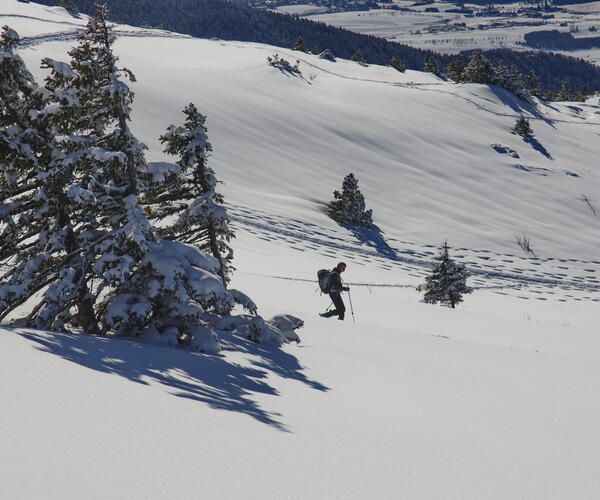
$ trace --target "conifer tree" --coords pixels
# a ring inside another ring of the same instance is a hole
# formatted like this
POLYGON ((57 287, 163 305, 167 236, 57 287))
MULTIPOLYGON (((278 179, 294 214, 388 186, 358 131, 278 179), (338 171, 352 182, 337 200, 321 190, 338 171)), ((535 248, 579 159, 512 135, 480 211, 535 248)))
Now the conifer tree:
POLYGON ((494 83, 494 69, 490 61, 479 52, 475 52, 470 58, 462 74, 462 81, 473 83, 494 83))
POLYGON ((64 8, 71 13, 74 14, 78 13, 78 9, 73 0, 60 0, 58 5, 64 8))
POLYGON ((561 81, 561 85, 555 96, 554 100, 559 101, 567 101, 576 100, 575 92, 570 83, 568 79, 564 79, 561 81))
POLYGON ((364 57, 361 51, 357 49, 351 57, 351 60, 357 62, 364 63, 365 61, 364 57))
POLYGON ((494 78, 493 80, 495 84, 500 86, 505 87, 510 84, 510 77, 508 68, 504 64, 500 63, 494 69, 494 78))
MULTIPOLYGON (((144 147, 128 129, 133 95, 122 76, 134 78, 129 71, 119 68, 111 47, 114 40, 106 7, 98 6, 71 53, 70 65, 48 59, 43 62, 50 71, 45 88, 38 88, 19 57, 12 53, 18 42, 17 34, 6 28, 0 39, 0 68, 5 72, 0 83, 0 171, 2 178, 0 205, 0 232, 10 237, 0 239, 0 320, 35 296, 36 304, 23 323, 40 328, 126 335, 142 335, 160 343, 190 345, 193 349, 216 352, 219 348, 217 330, 233 329, 257 342, 272 341, 280 343, 299 340, 293 330, 303 323, 293 316, 265 321, 261 317, 229 316, 235 302, 256 316, 256 305, 243 293, 225 288, 222 261, 193 246, 176 241, 160 240, 138 203, 141 188, 153 176, 144 159, 144 147)), ((186 215, 191 222, 197 216, 211 217, 224 211, 210 205, 223 201, 214 191, 214 173, 203 164, 207 147, 203 116, 189 106, 188 127, 172 130, 173 146, 201 178, 196 183, 204 189, 186 215)), ((169 177, 152 181, 154 188, 169 177)))
MULTIPOLYGON (((23 61, 14 51, 21 40, 15 31, 5 26, 0 37, 0 93, 0 202, 4 209, 0 212, 8 225, 10 220, 9 213, 17 208, 14 204, 9 206, 8 200, 11 196, 20 194, 38 185, 35 181, 38 159, 36 155, 38 147, 44 143, 44 138, 39 136, 39 132, 31 120, 30 110, 39 109, 43 104, 42 94, 23 61)), ((15 230, 14 224, 5 229, 15 230)), ((8 242, 3 238, 0 244, 8 242)))
POLYGON ((229 227, 230 221, 224 206, 223 196, 216 191, 217 181, 214 170, 207 165, 208 155, 212 149, 206 134, 205 118, 192 103, 183 110, 186 118, 183 126, 170 125, 165 133, 160 139, 165 146, 165 152, 179 157, 178 168, 170 178, 155 189, 150 189, 145 198, 145 203, 159 205, 155 211, 155 217, 162 218, 170 214, 176 214, 177 218, 174 223, 160 231, 161 236, 173 240, 177 240, 195 244, 202 250, 212 255, 219 263, 218 273, 224 284, 228 284, 232 268, 233 252, 228 243, 235 235, 229 227))
POLYGON ((491 83, 502 87, 512 92, 522 99, 526 99, 528 96, 528 92, 526 89, 526 82, 516 66, 512 65, 508 69, 504 64, 500 64, 493 69, 493 76, 491 80, 491 83))
POLYGON ((538 97, 540 96, 540 85, 539 80, 536 74, 531 70, 525 75, 525 85, 531 95, 538 97))
POLYGON ((455 308, 455 306, 463 301, 462 295, 472 293, 472 289, 467 286, 466 282, 469 275, 464 265, 456 262, 449 257, 449 248, 446 241, 441 245, 440 252, 436 257, 432 269, 432 273, 426 278, 426 282, 416 289, 424 292, 424 302, 433 304, 440 303, 455 308))
POLYGON ((390 61, 389 65, 393 68, 400 72, 404 72, 406 71, 406 67, 401 61, 398 57, 393 57, 390 61))
POLYGON ((507 73, 507 77, 510 87, 506 87, 511 90, 516 89, 522 89, 526 88, 526 84, 525 80, 523 76, 515 64, 511 64, 510 68, 509 68, 507 73))
POLYGON ((208 311, 229 312, 237 299, 255 313, 255 305, 241 293, 229 294, 218 276, 219 263, 216 259, 182 243, 159 240, 138 204, 138 180, 145 172, 144 148, 129 130, 129 116, 133 94, 121 78, 123 71, 118 68, 110 46, 114 40, 104 7, 99 6, 80 39, 80 43, 71 53, 71 65, 48 60, 46 64, 52 70, 47 85, 50 104, 37 114, 43 117, 48 110, 61 142, 56 143, 52 158, 57 166, 69 167, 62 190, 57 196, 65 202, 60 205, 67 223, 61 227, 61 216, 50 211, 49 224, 59 227, 41 253, 19 256, 15 272, 0 282, 0 315, 9 312, 25 299, 45 287, 41 299, 28 318, 29 324, 48 329, 78 329, 90 333, 112 332, 133 335, 151 329, 171 339, 168 343, 183 342, 203 350, 216 350, 218 344, 215 334, 203 318, 208 311), (15 297, 17 290, 23 297, 15 297))
POLYGON ((432 56, 427 60, 423 70, 425 72, 429 72, 438 75, 439 71, 438 72, 438 67, 437 60, 432 56))
POLYGON ((449 63, 446 69, 447 76, 455 82, 458 83, 463 81, 463 73, 465 68, 465 64, 462 60, 458 59, 449 63))
POLYGON ((521 115, 517 120, 512 130, 512 132, 525 138, 532 138, 534 135, 533 131, 531 127, 528 119, 521 115))
POLYGON ((365 200, 358 186, 358 181, 351 172, 344 179, 342 188, 342 192, 334 191, 334 200, 328 204, 328 213, 331 218, 341 224, 360 226, 368 226, 372 224, 372 209, 365 210, 365 200))
POLYGON ((303 52, 308 52, 308 50, 306 46, 302 37, 299 37, 296 41, 294 45, 292 50, 295 50, 303 52))
POLYGON ((60 277, 62 256, 61 243, 67 236, 64 230, 67 224, 62 209, 65 175, 60 169, 50 164, 61 157, 53 149, 54 130, 46 129, 39 119, 40 111, 47 105, 47 94, 36 83, 20 57, 14 51, 19 45, 19 34, 5 26, 0 39, 0 151, 0 320, 32 296, 60 277))

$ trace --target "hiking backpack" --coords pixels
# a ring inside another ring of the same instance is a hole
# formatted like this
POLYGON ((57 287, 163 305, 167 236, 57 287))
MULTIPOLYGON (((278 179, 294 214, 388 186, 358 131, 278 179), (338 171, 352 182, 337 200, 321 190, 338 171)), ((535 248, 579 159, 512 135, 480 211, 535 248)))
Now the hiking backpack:
POLYGON ((328 294, 330 291, 330 280, 331 272, 327 269, 322 269, 317 272, 318 282, 322 293, 328 294))

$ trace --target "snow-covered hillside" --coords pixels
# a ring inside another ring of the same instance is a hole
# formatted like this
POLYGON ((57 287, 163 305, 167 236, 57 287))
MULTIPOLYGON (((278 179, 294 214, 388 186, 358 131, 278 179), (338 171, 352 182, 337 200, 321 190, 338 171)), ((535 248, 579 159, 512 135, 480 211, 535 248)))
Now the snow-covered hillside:
MULTIPOLYGON (((600 185, 597 157, 600 115, 594 103, 523 103, 504 90, 480 85, 455 85, 423 73, 325 59, 259 44, 195 39, 171 33, 119 26, 115 52, 136 75, 133 132, 148 145, 150 161, 174 161, 163 153, 158 138, 170 123, 180 123, 182 108, 192 100, 207 117, 208 134, 214 150, 210 163, 225 183, 222 189, 237 231, 234 284, 254 297, 263 315, 285 311, 305 319, 301 343, 276 350, 249 343, 215 357, 120 340, 72 336, 7 327, 0 329, 0 430, 1 498, 233 498, 590 499, 598 496, 600 349, 598 313, 600 260, 598 256, 600 185), (415 287, 423 281, 436 246, 445 239, 473 275, 474 293, 456 310, 423 304, 415 287), (326 217, 324 207, 349 171, 356 175, 379 230, 351 232, 326 217), (319 319, 329 300, 316 293, 315 272, 345 260, 357 322, 319 319), (293 62, 300 55, 301 77, 278 71, 265 61, 276 52, 293 62), (527 143, 509 131, 521 113, 530 119, 537 140, 527 143), (527 257, 514 241, 517 232, 529 235, 536 255, 527 257)), ((42 79, 41 58, 64 59, 84 19, 74 19, 63 9, 4 0, 0 6, 0 24, 13 26, 25 40, 21 54, 35 75, 42 79)))

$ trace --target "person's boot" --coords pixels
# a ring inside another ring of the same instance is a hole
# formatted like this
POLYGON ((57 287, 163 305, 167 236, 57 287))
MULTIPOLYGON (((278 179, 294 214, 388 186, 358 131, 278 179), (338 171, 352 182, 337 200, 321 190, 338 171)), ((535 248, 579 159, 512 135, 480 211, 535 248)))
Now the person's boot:
POLYGON ((342 320, 343 321, 344 320, 344 316, 340 316, 339 315, 338 320, 342 320))
POLYGON ((334 315, 334 311, 327 311, 323 313, 319 313, 320 316, 325 318, 329 318, 334 315))

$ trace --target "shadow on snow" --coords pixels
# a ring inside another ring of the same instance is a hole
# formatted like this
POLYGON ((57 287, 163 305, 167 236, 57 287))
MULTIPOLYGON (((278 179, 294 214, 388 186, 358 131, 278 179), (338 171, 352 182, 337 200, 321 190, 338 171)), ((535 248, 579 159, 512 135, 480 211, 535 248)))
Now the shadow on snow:
POLYGON ((555 160, 552 156, 547 150, 536 138, 532 137, 525 137, 527 138, 523 138, 523 141, 531 145, 534 149, 542 154, 542 155, 551 160, 555 160))
POLYGON ((209 355, 118 338, 112 339, 71 334, 55 333, 50 334, 18 328, 11 328, 14 332, 31 341, 39 350, 56 355, 90 369, 101 372, 115 374, 137 383, 147 385, 153 382, 161 384, 174 396, 191 399, 205 404, 214 409, 239 412, 281 431, 290 432, 281 421, 281 414, 268 411, 261 407, 252 397, 257 394, 280 395, 277 390, 266 381, 270 372, 282 377, 298 381, 320 391, 329 391, 328 387, 307 377, 296 357, 278 348, 271 348, 236 338, 234 347, 232 339, 223 338, 224 352, 235 350, 243 352, 254 357, 251 366, 244 366, 227 361, 224 355, 209 355))
POLYGON ((396 261, 398 257, 396 250, 387 243, 385 239, 384 234, 378 226, 372 223, 370 226, 359 226, 341 225, 346 229, 351 232, 356 239, 362 244, 366 245, 372 248, 382 256, 396 261))
MULTIPOLYGON (((552 120, 546 117, 539 108, 537 103, 523 100, 518 97, 513 93, 503 88, 493 85, 489 85, 492 91, 503 104, 510 108, 516 113, 522 115, 526 112, 532 115, 536 119, 544 122, 550 126, 556 128, 552 120)), ((555 110, 557 109, 547 103, 544 103, 550 108, 555 110)))

